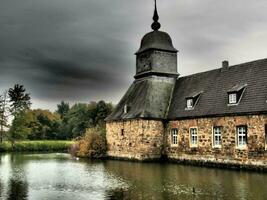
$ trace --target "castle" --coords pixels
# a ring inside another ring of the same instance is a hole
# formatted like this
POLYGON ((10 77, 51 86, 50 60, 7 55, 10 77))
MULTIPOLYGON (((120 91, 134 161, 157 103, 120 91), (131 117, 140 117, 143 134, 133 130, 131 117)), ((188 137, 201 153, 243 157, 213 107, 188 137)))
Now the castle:
POLYGON ((259 60, 232 66, 226 61, 222 62, 222 67, 209 71, 181 77, 177 71, 177 49, 173 46, 171 38, 167 33, 159 31, 160 26, 156 3, 152 27, 153 31, 145 35, 142 40, 140 49, 136 53, 136 71, 135 80, 110 116, 106 120, 106 124, 108 151, 108 156, 113 158, 132 159, 143 161, 165 158, 179 162, 185 162, 203 164, 237 166, 254 166, 267 168, 267 59, 259 60))

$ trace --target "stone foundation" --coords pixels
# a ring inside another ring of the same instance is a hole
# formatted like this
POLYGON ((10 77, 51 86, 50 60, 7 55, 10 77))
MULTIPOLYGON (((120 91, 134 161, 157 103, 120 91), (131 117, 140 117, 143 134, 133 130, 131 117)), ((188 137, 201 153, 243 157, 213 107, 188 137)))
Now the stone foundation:
POLYGON ((164 153, 169 159, 184 161, 196 161, 203 162, 239 165, 259 165, 267 166, 267 154, 265 140, 265 126, 267 123, 267 115, 253 115, 251 116, 239 116, 233 117, 211 118, 206 118, 186 120, 171 121, 168 125, 166 137, 166 145, 164 153), (237 146, 237 126, 241 126, 243 125, 247 126, 247 145, 244 149, 237 146), (213 146, 213 127, 221 127, 222 133, 222 144, 219 148, 213 146), (190 146, 190 136, 189 129, 195 127, 198 131, 198 144, 195 148, 190 146), (178 128, 178 145, 173 145, 171 141, 171 128, 178 128))
POLYGON ((144 161, 145 160, 149 160, 160 159, 163 151, 163 139, 164 127, 162 121, 148 120, 127 120, 129 121, 115 122, 109 122, 106 124, 107 134, 108 151, 107 153, 109 157, 125 159, 131 159, 144 161))
POLYGON ((267 123, 267 115, 252 115, 248 116, 221 117, 213 118, 206 118, 179 120, 168 122, 165 127, 162 121, 150 120, 131 120, 116 122, 107 122, 107 129, 108 156, 113 158, 138 160, 142 161, 159 159, 163 157, 168 160, 185 163, 201 165, 215 165, 227 167, 250 168, 256 168, 267 169, 267 154, 265 140, 265 127, 267 123), (247 126, 247 145, 244 149, 237 146, 237 126, 247 126), (222 145, 218 148, 213 146, 213 127, 221 127, 222 133, 222 145), (193 147, 190 144, 190 128, 197 128, 198 144, 193 147), (171 129, 178 128, 178 144, 173 146, 171 139, 171 129))

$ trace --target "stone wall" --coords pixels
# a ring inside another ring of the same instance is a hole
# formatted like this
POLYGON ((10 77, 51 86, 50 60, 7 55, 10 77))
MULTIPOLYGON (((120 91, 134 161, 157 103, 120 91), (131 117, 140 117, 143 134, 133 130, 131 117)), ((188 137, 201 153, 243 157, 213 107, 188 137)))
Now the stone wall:
POLYGON ((173 121, 169 122, 167 129, 166 128, 165 149, 164 154, 170 159, 180 161, 190 161, 207 163, 205 162, 226 164, 249 165, 260 165, 267 166, 267 154, 265 140, 265 126, 267 123, 267 115, 253 115, 249 116, 222 117, 218 118, 205 118, 173 121), (242 125, 247 125, 247 146, 241 149, 237 147, 237 127, 242 125), (218 126, 221 127, 222 133, 222 144, 220 148, 213 148, 213 128, 218 126), (189 130, 193 127, 198 129, 198 143, 197 147, 190 147, 190 135, 189 130), (178 128, 178 145, 173 145, 171 139, 171 128, 178 128))
POLYGON ((131 120, 116 122, 108 122, 106 125, 107 133, 108 153, 107 151, 109 157, 118 158, 130 159, 143 160, 147 160, 158 159, 161 157, 163 149, 163 141, 164 127, 162 121, 148 120, 143 120, 131 120))

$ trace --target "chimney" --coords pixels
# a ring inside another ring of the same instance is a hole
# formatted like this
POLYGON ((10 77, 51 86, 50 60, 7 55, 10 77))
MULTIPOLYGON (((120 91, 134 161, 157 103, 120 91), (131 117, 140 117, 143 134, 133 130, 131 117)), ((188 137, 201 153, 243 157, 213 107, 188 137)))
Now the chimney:
POLYGON ((226 60, 222 62, 222 67, 223 69, 227 69, 229 66, 229 62, 226 60))

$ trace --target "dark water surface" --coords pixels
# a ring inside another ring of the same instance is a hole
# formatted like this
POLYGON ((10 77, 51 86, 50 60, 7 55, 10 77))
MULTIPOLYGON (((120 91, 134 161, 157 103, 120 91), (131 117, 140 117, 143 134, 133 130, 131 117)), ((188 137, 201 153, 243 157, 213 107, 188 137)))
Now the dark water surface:
POLYGON ((254 200, 267 200, 267 174, 202 168, 171 164, 141 163, 114 161, 95 161, 77 160, 73 159, 67 154, 0 154, 0 200, 52 200, 56 199, 69 200, 86 200, 91 199, 95 200, 108 199, 178 199, 222 200, 220 199, 233 200, 245 199, 254 200), (192 192, 195 187, 195 193, 192 192))

